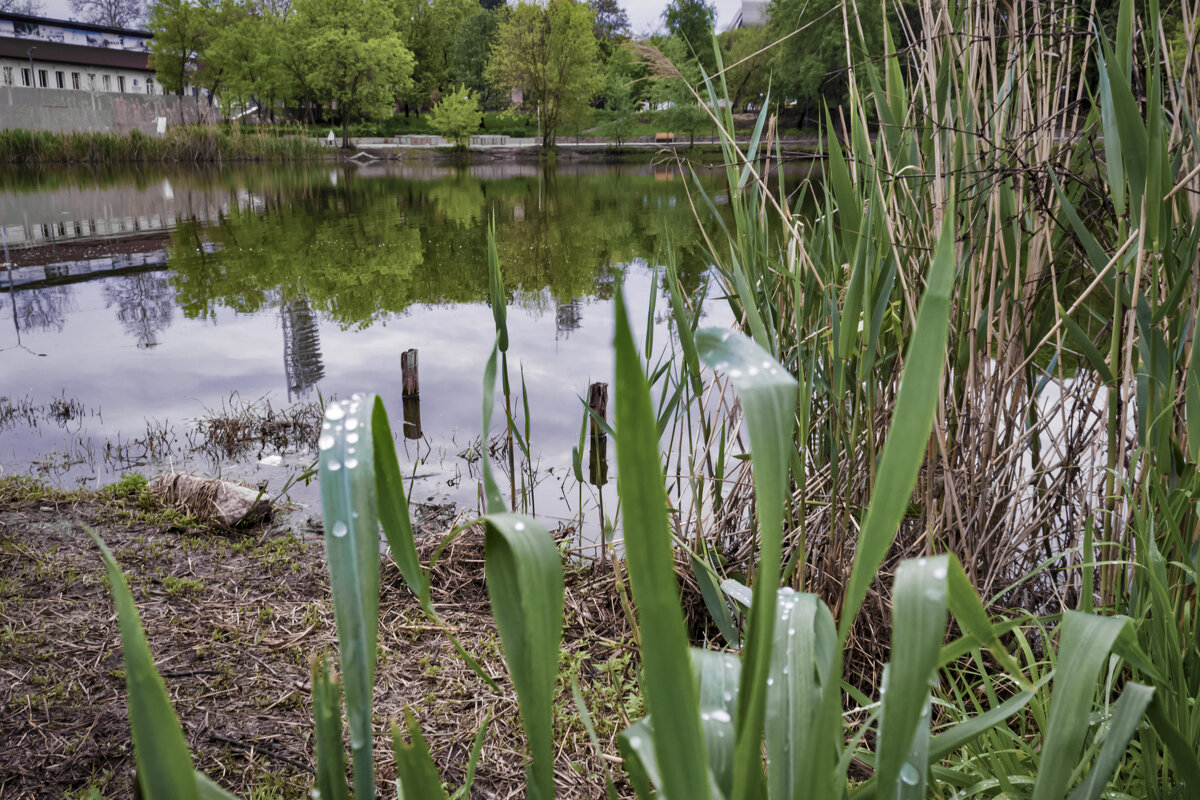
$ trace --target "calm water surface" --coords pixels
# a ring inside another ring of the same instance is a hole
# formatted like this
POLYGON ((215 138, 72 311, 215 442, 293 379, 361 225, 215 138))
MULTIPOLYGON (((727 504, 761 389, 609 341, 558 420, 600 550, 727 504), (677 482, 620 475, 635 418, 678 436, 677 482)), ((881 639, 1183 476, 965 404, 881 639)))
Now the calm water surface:
MULTIPOLYGON (((683 183, 669 168, 569 166, 552 169, 504 163, 469 168, 323 165, 225 168, 219 172, 151 171, 0 173, 0 223, 14 268, 0 273, 0 466, 5 473, 32 473, 65 487, 102 485, 133 468, 149 476, 173 467, 260 484, 276 494, 313 461, 312 441, 284 423, 230 454, 213 439, 269 408, 277 423, 310 414, 318 399, 377 391, 388 405, 405 475, 415 475, 414 499, 476 506, 482 369, 492 346, 494 326, 487 296, 486 225, 493 215, 509 299, 510 363, 516 392, 523 374, 529 402, 536 511, 549 522, 572 517, 581 496, 594 509, 597 488, 576 484, 570 462, 580 431, 581 403, 591 381, 611 381, 612 291, 624 279, 633 317, 644 325, 651 293, 663 291, 655 268, 671 245, 687 289, 703 291, 708 263, 683 183), (420 408, 401 404, 401 353, 413 347, 420 353, 420 408)), ((317 486, 300 482, 286 492, 300 514, 316 513, 317 486)), ((655 346, 671 347, 665 303, 658 303, 655 346)), ((729 324, 723 304, 709 302, 707 324, 729 324)))

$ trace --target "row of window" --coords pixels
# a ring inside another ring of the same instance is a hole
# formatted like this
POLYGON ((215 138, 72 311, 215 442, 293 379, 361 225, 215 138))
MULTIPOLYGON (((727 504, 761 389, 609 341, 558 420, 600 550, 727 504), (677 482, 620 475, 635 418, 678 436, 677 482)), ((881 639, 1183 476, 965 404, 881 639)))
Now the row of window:
MULTIPOLYGON (((48 88, 67 89, 80 90, 84 88, 81 72, 53 70, 53 85, 51 81, 50 69, 36 69, 36 75, 26 66, 20 69, 20 86, 48 88)), ((89 71, 86 75, 86 88, 93 91, 101 88, 108 93, 113 91, 113 76, 109 74, 98 75, 89 71), (97 77, 101 78, 101 84, 97 86, 97 77)), ((6 65, 3 69, 3 85, 14 85, 13 67, 6 65)), ((126 76, 116 75, 116 92, 126 93, 126 76)), ((155 85, 152 77, 147 77, 145 83, 145 94, 155 94, 155 85)))

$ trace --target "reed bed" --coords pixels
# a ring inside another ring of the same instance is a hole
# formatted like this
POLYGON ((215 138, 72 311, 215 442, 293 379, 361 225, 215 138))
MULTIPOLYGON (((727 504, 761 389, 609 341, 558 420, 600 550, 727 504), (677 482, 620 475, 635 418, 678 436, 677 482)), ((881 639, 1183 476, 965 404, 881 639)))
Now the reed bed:
POLYGON ((305 138, 246 131, 239 128, 226 130, 211 126, 200 125, 171 128, 163 137, 151 137, 137 130, 124 134, 74 132, 66 133, 12 129, 0 131, 0 163, 21 164, 62 163, 97 164, 122 162, 143 163, 164 162, 208 163, 226 161, 298 160, 323 158, 325 154, 319 145, 305 138))

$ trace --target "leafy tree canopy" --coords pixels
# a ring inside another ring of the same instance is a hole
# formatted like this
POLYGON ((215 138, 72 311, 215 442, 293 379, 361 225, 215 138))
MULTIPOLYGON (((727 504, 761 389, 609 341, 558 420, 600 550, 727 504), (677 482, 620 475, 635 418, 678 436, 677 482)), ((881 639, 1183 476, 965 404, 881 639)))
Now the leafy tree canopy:
POLYGON ((592 29, 593 23, 592 12, 588 7, 569 0, 550 0, 545 7, 529 2, 520 2, 501 24, 487 69, 487 79, 500 89, 518 89, 523 91, 526 105, 539 109, 543 132, 543 145, 554 147, 557 128, 584 108, 603 87, 603 73, 600 68, 599 49, 592 29))
POLYGON ((769 8, 768 32, 774 38, 779 38, 808 24, 803 33, 789 38, 773 49, 773 72, 776 84, 785 97, 816 109, 822 101, 832 107, 845 103, 847 92, 846 70, 850 66, 862 62, 871 54, 879 55, 883 48, 884 15, 879 4, 859 3, 857 24, 866 42, 866 52, 857 44, 848 51, 844 34, 843 6, 840 0, 773 0, 769 8))
POLYGON ((667 6, 662 15, 669 35, 678 37, 685 45, 685 52, 694 53, 706 70, 711 74, 715 62, 711 43, 715 14, 715 7, 711 0, 673 0, 667 6))

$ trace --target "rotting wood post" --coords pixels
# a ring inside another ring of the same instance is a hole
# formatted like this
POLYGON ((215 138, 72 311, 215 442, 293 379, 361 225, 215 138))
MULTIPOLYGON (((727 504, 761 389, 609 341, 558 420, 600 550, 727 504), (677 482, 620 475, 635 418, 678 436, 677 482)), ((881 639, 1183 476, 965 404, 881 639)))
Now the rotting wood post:
POLYGON ((420 396, 407 396, 402 398, 403 414, 403 429, 404 437, 408 439, 421 439, 423 435, 421 424, 420 396))
POLYGON ((402 397, 406 398, 419 396, 418 350, 414 348, 404 352, 401 359, 402 375, 402 397))
MULTIPOLYGON (((589 483, 596 486, 602 486, 608 483, 607 444, 607 435, 594 417, 590 420, 589 451, 589 483)), ((597 419, 606 420, 608 396, 608 384, 601 382, 590 384, 588 395, 588 405, 597 419)))

